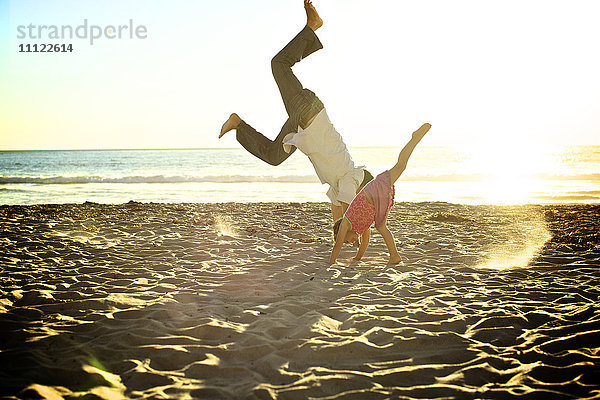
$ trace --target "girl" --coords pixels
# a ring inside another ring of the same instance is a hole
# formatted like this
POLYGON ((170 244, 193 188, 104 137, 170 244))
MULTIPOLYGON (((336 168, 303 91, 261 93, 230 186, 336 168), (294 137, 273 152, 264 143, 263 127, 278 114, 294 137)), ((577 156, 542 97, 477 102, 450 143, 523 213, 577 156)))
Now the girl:
POLYGON ((350 243, 356 246, 359 242, 358 234, 362 235, 358 250, 353 260, 357 261, 361 259, 369 245, 370 233, 370 228, 373 223, 383 238, 390 253, 389 264, 398 264, 401 260, 392 235, 386 225, 386 221, 389 210, 393 204, 394 192, 394 184, 406 168, 408 160, 414 149, 431 127, 427 122, 412 134, 411 139, 400 152, 398 161, 391 169, 380 174, 360 191, 352 201, 343 217, 337 220, 334 225, 335 244, 330 259, 330 264, 334 264, 344 243, 350 243))

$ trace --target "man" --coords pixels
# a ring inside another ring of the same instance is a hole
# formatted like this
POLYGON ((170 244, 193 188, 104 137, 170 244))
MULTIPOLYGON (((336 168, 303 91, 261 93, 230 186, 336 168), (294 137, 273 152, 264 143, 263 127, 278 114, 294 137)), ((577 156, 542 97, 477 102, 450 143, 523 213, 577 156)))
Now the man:
POLYGON ((329 119, 323 104, 313 92, 304 88, 292 71, 293 65, 323 47, 315 32, 324 24, 310 0, 303 0, 307 18, 307 25, 271 60, 272 72, 282 97, 288 117, 279 134, 275 140, 270 140, 242 120, 237 114, 233 113, 223 125, 219 137, 230 131, 235 129, 238 142, 253 155, 272 165, 279 165, 289 157, 297 148, 309 157, 321 182, 330 185, 327 195, 330 200, 334 221, 342 217, 354 197, 366 183, 373 179, 372 175, 362 167, 356 167, 341 137, 329 119))

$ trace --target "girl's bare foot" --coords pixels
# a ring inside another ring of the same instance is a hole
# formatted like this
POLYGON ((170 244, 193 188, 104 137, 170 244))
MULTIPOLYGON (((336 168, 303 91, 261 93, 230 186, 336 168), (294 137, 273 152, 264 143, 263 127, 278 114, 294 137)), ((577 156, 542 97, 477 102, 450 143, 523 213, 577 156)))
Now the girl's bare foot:
POLYGON ((388 265, 393 265, 398 264, 402 262, 402 258, 399 256, 397 257, 390 257, 389 262, 388 260, 388 265))
POLYGON ((430 129, 432 124, 426 123, 422 125, 417 131, 413 132, 412 137, 414 139, 416 139, 420 141, 424 136, 430 129))
POLYGON ((304 0, 304 7, 306 11, 307 19, 307 26, 314 31, 318 29, 323 25, 323 21, 320 17, 311 1, 313 0, 304 0))
POLYGON ((232 113, 228 120, 223 124, 219 137, 220 138, 226 133, 232 130, 237 128, 241 121, 241 119, 237 114, 233 113, 232 113))

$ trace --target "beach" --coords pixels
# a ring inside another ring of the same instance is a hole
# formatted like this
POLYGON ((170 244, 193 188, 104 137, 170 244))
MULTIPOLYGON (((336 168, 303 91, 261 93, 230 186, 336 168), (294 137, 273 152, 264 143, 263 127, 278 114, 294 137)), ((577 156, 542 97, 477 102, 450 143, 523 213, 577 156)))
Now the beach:
POLYGON ((509 206, 463 205, 439 202, 398 202, 387 220, 404 261, 398 265, 387 266, 388 254, 382 238, 374 231, 365 257, 359 262, 349 262, 356 249, 345 246, 336 265, 327 264, 332 245, 331 217, 328 203, 130 203, 122 204, 51 204, 0 206, 0 395, 4 398, 59 398, 288 399, 360 399, 509 398, 532 399, 600 398, 600 205, 531 205, 509 206))

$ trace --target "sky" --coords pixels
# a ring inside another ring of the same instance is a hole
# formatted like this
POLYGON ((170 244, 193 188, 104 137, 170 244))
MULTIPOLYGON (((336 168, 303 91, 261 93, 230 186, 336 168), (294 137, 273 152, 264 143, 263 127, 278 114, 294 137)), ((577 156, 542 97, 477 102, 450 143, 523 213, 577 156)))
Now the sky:
MULTIPOLYGON (((271 74, 270 60, 306 23, 302 0, 160 0, 0 0, 0 150, 51 149, 240 147, 233 133, 217 140, 220 126, 233 111, 265 135, 274 139, 287 116, 271 74), (146 28, 146 38, 99 39, 91 45, 88 39, 18 38, 19 26, 80 26, 85 22, 103 28, 131 23, 146 28), (72 53, 19 53, 19 44, 72 44, 72 53)), ((427 0, 413 1, 391 0, 313 0, 325 23, 317 32, 325 48, 293 67, 304 86, 316 92, 327 108, 329 116, 349 146, 401 146, 407 137, 425 121, 434 126, 424 141, 425 145, 479 146, 509 155, 514 148, 547 145, 600 144, 600 54, 598 50, 600 2, 595 0, 562 1, 544 0, 427 0)))

